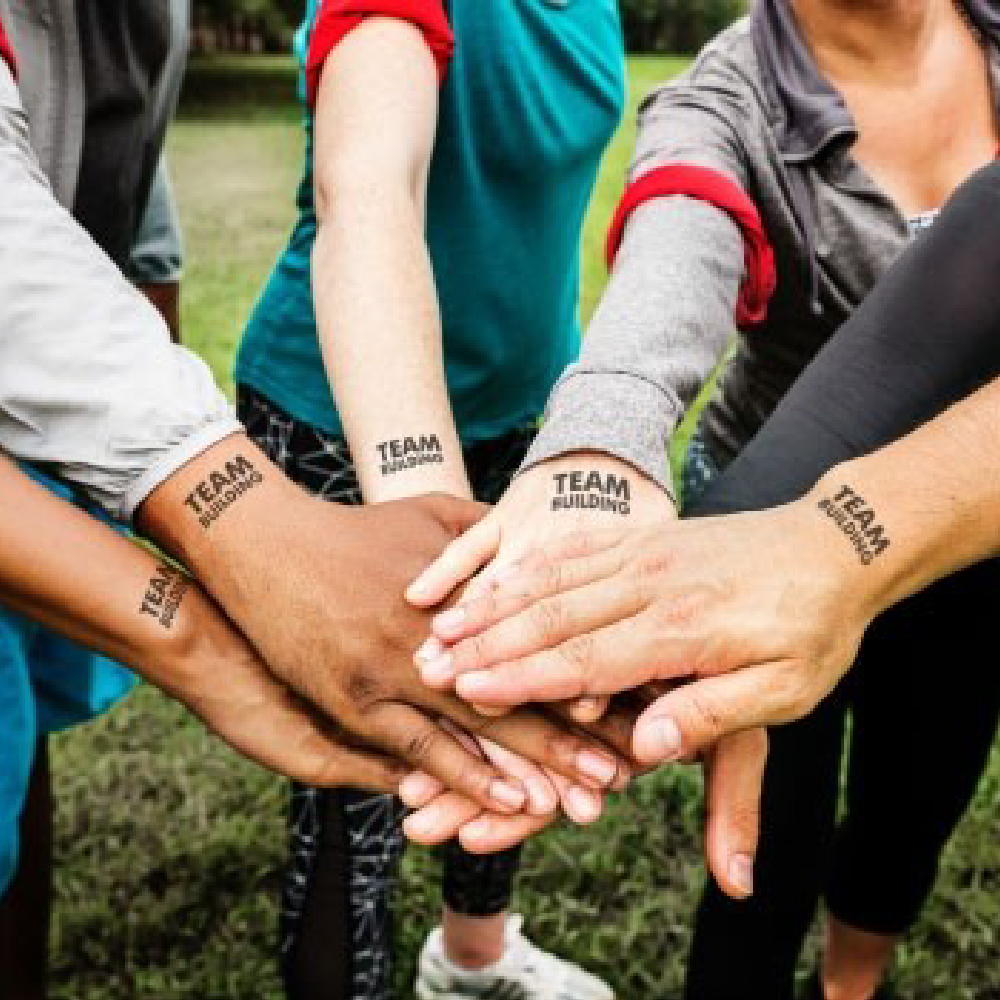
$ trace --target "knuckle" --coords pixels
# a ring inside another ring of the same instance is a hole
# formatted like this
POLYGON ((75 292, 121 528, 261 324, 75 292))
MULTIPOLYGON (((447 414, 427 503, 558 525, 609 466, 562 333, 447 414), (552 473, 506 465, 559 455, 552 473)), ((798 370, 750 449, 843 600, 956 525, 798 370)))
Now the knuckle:
POLYGON ((434 751, 437 746, 440 735, 438 731, 434 726, 427 724, 420 727, 406 736, 404 746, 405 752, 409 760, 418 762, 426 760, 434 751))
POLYGON ((594 641, 592 633, 585 633, 574 637, 561 644, 559 648, 559 654, 564 662, 569 668, 572 675, 583 682, 591 678, 594 668, 594 641))
POLYGON ((382 692, 380 682, 376 676, 364 668, 356 668, 349 673, 345 680, 345 691, 348 701, 357 708, 363 708, 369 706, 378 700, 382 692))
POLYGON ((565 615, 561 603, 557 600, 547 600, 535 604, 531 611, 531 622, 534 630, 543 644, 548 645, 558 640, 562 630, 565 619, 565 615))
POLYGON ((690 711, 694 721, 699 730, 711 738, 716 738, 724 732, 724 719, 713 699, 702 694, 692 691, 689 699, 690 711))

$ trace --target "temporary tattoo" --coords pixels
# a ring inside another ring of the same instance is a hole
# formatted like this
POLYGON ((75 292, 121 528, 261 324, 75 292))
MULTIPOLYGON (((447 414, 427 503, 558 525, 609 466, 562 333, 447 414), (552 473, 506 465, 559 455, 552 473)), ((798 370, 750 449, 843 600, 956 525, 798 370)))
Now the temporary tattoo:
POLYGON ((243 495, 255 486, 263 482, 263 475, 256 470, 251 462, 241 455, 237 455, 234 459, 225 462, 224 466, 214 471, 204 480, 186 497, 185 502, 198 517, 202 527, 206 529, 227 509, 243 495))
POLYGON ((599 472, 593 470, 589 472, 579 471, 553 474, 557 493, 552 497, 552 511, 563 509, 582 509, 607 511, 627 516, 630 511, 630 492, 628 479, 611 474, 603 475, 599 472))
POLYGON ((375 446, 381 458, 381 475, 388 475, 430 464, 438 464, 443 462, 443 450, 437 434, 426 435, 422 435, 417 438, 408 436, 401 439, 394 439, 375 446))
POLYGON ((164 628, 169 629, 173 624, 179 607, 190 581, 182 572, 166 564, 157 565, 156 573, 150 580, 141 605, 141 613, 148 614, 157 620, 164 628))
POLYGON ((863 565, 868 565, 891 544, 882 524, 877 522, 875 512, 866 504, 865 500, 850 487, 843 485, 834 496, 820 500, 818 506, 840 529, 851 541, 863 565))

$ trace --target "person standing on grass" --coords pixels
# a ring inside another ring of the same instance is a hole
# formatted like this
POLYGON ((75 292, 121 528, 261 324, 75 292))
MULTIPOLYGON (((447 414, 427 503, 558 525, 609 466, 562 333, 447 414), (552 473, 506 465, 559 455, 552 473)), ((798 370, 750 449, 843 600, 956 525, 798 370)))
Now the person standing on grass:
MULTIPOLYGON (((433 490, 496 502, 525 455, 550 388, 578 350, 579 235, 603 150, 618 123, 627 91, 622 37, 614 0, 324 0, 311 0, 296 45, 308 107, 306 169, 298 194, 299 221, 250 317, 234 370, 241 418, 258 445, 302 487, 329 502, 371 504, 433 490)), ((291 807, 291 859, 283 899, 282 964, 289 995, 299 1000, 329 997, 382 1000, 391 992, 390 894, 403 844, 401 803, 392 797, 295 787, 291 807)), ((431 933, 421 953, 415 993, 422 999, 510 994, 538 1000, 593 1000, 612 996, 603 982, 531 944, 520 932, 520 918, 509 914, 518 851, 473 858, 454 842, 445 847, 443 927, 431 933)), ((601 810, 595 791, 615 778, 604 760, 584 760, 591 781, 562 793, 562 805, 578 822, 593 821, 601 810)), ((533 811, 552 812, 560 802, 547 782, 527 783, 533 811)))
MULTIPOLYGON (((687 452, 680 500, 692 506, 716 474, 741 451, 807 364, 966 177, 995 158, 1000 134, 1000 17, 995 4, 978 0, 902 2, 830 0, 758 0, 752 13, 706 47, 688 71, 643 104, 633 172, 607 243, 614 270, 577 364, 566 371, 548 403, 547 420, 514 486, 493 513, 445 556, 422 599, 433 601, 495 555, 503 566, 555 535, 609 522, 605 513, 552 512, 553 489, 579 468, 628 480, 643 503, 665 481, 664 445, 728 343, 734 315, 743 335, 687 452)), ((772 733, 756 871, 747 856, 738 874, 750 901, 734 903, 710 883, 700 905, 686 988, 691 1000, 750 995, 783 1000, 792 996, 800 946, 822 896, 827 906, 825 962, 809 984, 811 996, 863 1000, 886 993, 882 982, 897 942, 916 917, 933 884, 940 851, 968 803, 995 737, 999 692, 989 685, 975 698, 938 689, 939 664, 979 656, 984 606, 996 584, 996 566, 990 562, 930 593, 920 615, 901 608, 884 619, 862 646, 857 669, 811 717, 772 733), (846 709, 853 712, 847 817, 835 823, 846 709), (933 706, 940 734, 930 779, 922 741, 908 721, 933 706), (885 664, 902 656, 914 681, 903 707, 885 664), (894 837, 884 817, 905 818, 906 838, 894 837)), ((425 653, 424 677, 444 686, 454 681, 455 656, 433 643, 425 653)), ((460 682, 463 694, 505 703, 521 694, 512 686, 499 690, 460 682)), ((877 558, 885 542, 875 535, 861 555, 877 558)), ((661 524, 673 518, 672 504, 659 501, 661 524)), ((564 652, 587 660, 583 644, 564 652)), ((668 730, 659 760, 672 753, 668 730)))
MULTIPOLYGON (((595 736, 532 711, 512 720, 486 720, 452 697, 443 697, 421 685, 409 662, 428 617, 408 609, 401 597, 405 581, 483 512, 477 504, 451 497, 422 497, 351 511, 316 502, 296 487, 248 440, 203 362, 170 341, 163 319, 121 274, 163 136, 147 117, 169 31, 167 3, 5 1, 0 4, 0 245, 0 450, 23 462, 39 466, 179 559, 205 587, 210 600, 170 567, 155 565, 128 544, 0 461, 0 498, 10 519, 0 550, 0 593, 12 608, 33 615, 63 634, 136 666, 244 753, 302 779, 394 791, 414 768, 488 810, 513 814, 527 800, 518 777, 467 750, 462 728, 578 782, 589 780, 581 761, 617 773, 626 763, 605 741, 615 734, 595 725, 595 736), (135 581, 147 572, 146 589, 135 594, 135 581), (213 602, 246 637, 236 636, 213 602), (336 565, 323 551, 336 545, 336 565)), ((0 997, 44 998, 47 868, 23 871, 10 889, 17 826, 31 770, 37 705, 24 654, 41 633, 20 626, 5 633, 0 651, 0 809, 3 870, 0 876, 0 997)), ((38 794, 27 811, 47 826, 48 802, 38 794)))

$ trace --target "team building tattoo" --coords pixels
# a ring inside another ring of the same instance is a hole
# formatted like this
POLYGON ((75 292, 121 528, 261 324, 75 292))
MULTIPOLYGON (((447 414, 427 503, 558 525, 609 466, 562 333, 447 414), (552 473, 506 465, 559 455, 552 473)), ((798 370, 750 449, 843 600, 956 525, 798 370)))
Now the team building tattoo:
POLYGON ((630 490, 627 478, 608 473, 605 477, 595 469, 589 472, 579 471, 553 474, 556 492, 551 501, 551 510, 570 509, 581 509, 606 511, 626 516, 630 513, 630 490))
POLYGON ((198 517, 202 527, 206 529, 242 496, 254 487, 263 482, 263 476, 244 455, 238 455, 233 459, 226 461, 224 466, 212 472, 206 479, 202 480, 186 498, 184 502, 198 517))
POLYGON ((863 565, 868 565, 890 545, 890 540, 886 534, 883 525, 878 522, 874 511, 866 504, 865 500, 850 487, 843 485, 834 496, 821 499, 818 506, 829 518, 835 522, 843 533, 852 543, 863 565))
POLYGON ((190 581, 183 573, 171 566, 162 563, 157 566, 155 575, 149 581, 140 609, 141 613, 154 617, 166 630, 171 628, 184 595, 189 585, 190 581))
POLYGON ((443 462, 443 451, 438 435, 432 434, 390 440, 377 445, 376 449, 381 459, 381 474, 385 476, 431 464, 439 464, 443 462))

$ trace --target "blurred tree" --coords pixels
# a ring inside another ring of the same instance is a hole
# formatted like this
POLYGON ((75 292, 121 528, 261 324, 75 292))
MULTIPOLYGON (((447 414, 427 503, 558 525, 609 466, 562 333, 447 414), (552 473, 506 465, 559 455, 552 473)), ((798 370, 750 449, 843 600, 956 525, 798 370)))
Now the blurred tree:
POLYGON ((619 0, 626 46, 630 52, 652 52, 693 53, 715 34, 744 13, 748 5, 747 0, 619 0))

